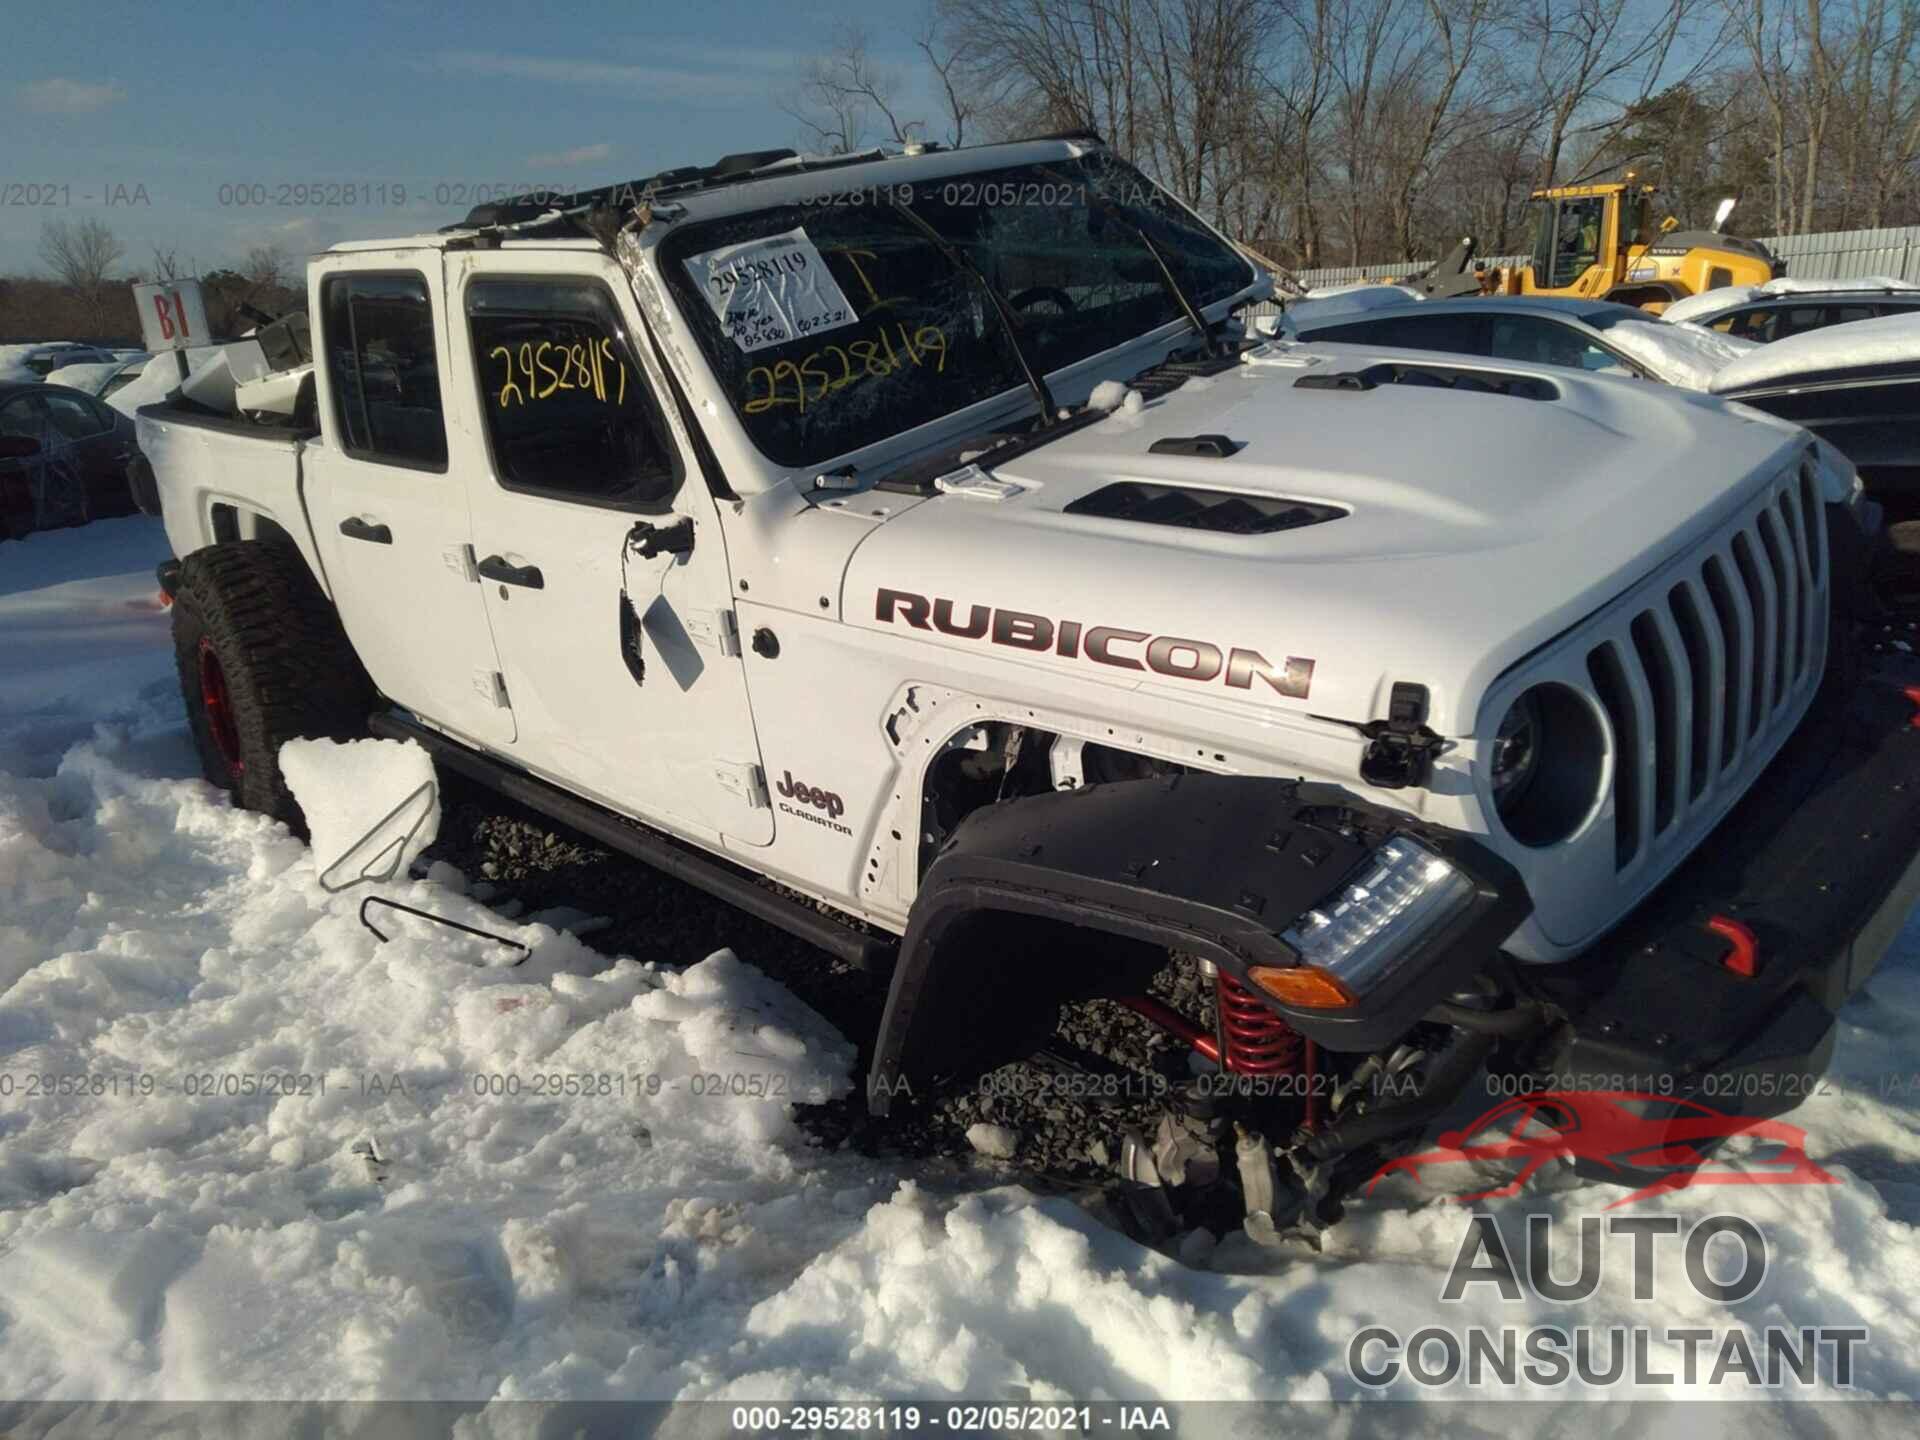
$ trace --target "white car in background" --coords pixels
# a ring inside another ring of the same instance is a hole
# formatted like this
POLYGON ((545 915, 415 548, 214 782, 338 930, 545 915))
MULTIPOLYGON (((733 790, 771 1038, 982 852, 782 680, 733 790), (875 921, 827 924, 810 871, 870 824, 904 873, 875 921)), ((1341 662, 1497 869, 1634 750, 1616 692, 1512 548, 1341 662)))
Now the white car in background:
POLYGON ((1717 335, 1697 326, 1669 323, 1648 311, 1616 303, 1551 297, 1473 297, 1433 300, 1405 299, 1356 311, 1349 295, 1336 295, 1323 302, 1311 299, 1291 303, 1282 319, 1281 332, 1296 339, 1408 348, 1575 368, 1591 373, 1650 379, 1697 390, 1708 390, 1715 373, 1753 348, 1753 342, 1717 335))
POLYGON ((1844 279, 1779 278, 1758 285, 1726 287, 1683 298, 1667 307, 1661 318, 1670 322, 1696 324, 1733 337, 1765 344, 1837 325, 1897 315, 1920 313, 1920 284, 1887 276, 1844 279))
POLYGON ((136 352, 130 356, 123 354, 107 360, 64 364, 47 375, 48 382, 80 390, 99 399, 105 399, 133 382, 142 372, 151 356, 146 352, 136 352))

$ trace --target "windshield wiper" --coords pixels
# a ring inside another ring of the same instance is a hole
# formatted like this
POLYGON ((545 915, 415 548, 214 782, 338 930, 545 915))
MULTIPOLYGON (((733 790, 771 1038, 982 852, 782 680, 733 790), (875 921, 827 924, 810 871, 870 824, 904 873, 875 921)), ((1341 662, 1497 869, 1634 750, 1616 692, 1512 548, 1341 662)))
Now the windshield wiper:
POLYGON ((948 262, 972 278, 987 297, 1000 321, 1025 379, 1040 406, 1043 425, 1050 426, 1056 423, 1059 412, 1044 378, 1034 367, 1019 339, 1017 321, 1009 304, 983 272, 928 221, 899 199, 894 197, 891 202, 893 208, 928 239, 948 262))
POLYGON ((1218 358, 1222 352, 1216 337, 1174 274, 1162 250, 1142 225, 1129 214, 1128 208, 1098 193, 1091 184, 1076 181, 1056 170, 1047 167, 1043 172, 1068 185, 1076 185, 1083 190, 1087 203, 1128 230, 1143 246, 1156 264, 1167 292, 1176 301, 1199 338, 1206 355, 1218 358))

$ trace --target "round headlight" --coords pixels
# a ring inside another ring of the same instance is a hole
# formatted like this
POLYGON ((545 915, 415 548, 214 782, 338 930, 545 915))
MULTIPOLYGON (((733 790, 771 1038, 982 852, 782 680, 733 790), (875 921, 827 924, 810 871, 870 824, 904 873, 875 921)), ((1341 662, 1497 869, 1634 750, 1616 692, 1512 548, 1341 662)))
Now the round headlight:
POLYGON ((1489 788, 1502 824, 1519 843, 1536 848, 1560 843, 1578 830, 1598 802, 1604 757, 1604 741, 1598 717, 1584 698, 1568 686, 1548 682, 1528 689, 1511 704, 1494 731, 1489 750, 1489 788))
POLYGON ((1543 730, 1542 709, 1537 695, 1531 691, 1523 694, 1510 706, 1497 728, 1493 741, 1490 780, 1497 808, 1504 819, 1518 809, 1538 772, 1543 730))

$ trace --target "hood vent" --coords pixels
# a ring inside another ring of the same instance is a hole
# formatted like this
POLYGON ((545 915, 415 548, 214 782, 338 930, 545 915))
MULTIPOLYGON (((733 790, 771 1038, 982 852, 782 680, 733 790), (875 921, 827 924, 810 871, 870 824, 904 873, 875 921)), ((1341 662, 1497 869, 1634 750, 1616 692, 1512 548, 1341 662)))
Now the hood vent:
POLYGON ((1542 401, 1559 400, 1561 392, 1557 386, 1545 379, 1533 376, 1424 363, 1384 362, 1356 371, 1311 373, 1294 380, 1294 388, 1339 391, 1370 391, 1387 384, 1411 385, 1542 401))
POLYGON ((1340 518, 1349 512, 1334 506, 1272 496, 1257 496, 1205 489, 1134 482, 1119 482, 1105 486, 1063 507, 1066 513, 1236 535, 1259 535, 1306 527, 1340 518))

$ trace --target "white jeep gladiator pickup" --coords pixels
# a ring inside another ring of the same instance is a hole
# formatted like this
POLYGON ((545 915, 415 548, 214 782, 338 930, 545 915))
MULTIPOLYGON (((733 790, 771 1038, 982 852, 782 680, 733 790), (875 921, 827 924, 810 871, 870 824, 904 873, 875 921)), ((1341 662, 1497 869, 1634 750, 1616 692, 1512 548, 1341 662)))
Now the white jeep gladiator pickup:
MULTIPOLYGON (((276 754, 295 735, 411 737, 445 766, 893 978, 880 1033, 866 1040, 873 1123, 1034 1049, 1067 1001, 1117 998, 1188 1043, 1205 1096, 1173 1095, 1262 1229, 1320 1225, 1485 1070, 1511 1082, 1697 1099, 1754 1118, 1790 1108, 1826 1063, 1836 1006, 1865 980, 1920 886, 1920 747, 1910 663, 1862 638, 1885 620, 1862 576, 1874 522, 1851 473, 1790 424, 1693 394, 1503 361, 1254 341, 1239 317, 1272 283, 1214 230, 1087 135, 980 147, 820 158, 766 151, 578 195, 513 197, 423 237, 335 246, 310 265, 311 375, 280 386, 287 414, 213 413, 181 393, 140 411, 136 491, 166 519, 181 684, 210 781, 298 828, 276 754), (1145 988, 1171 962, 1211 977, 1211 1014, 1180 1014, 1145 988)), ((1136 1183, 1158 1178, 1148 1146, 1124 1162, 1136 1183)))

